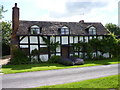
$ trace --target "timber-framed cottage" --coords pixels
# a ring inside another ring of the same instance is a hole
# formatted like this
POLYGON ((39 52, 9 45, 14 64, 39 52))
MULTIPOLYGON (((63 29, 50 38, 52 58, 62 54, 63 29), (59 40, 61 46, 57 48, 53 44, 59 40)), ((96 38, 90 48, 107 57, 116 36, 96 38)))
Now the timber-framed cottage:
MULTIPOLYGON (((84 22, 84 20, 82 20, 78 22, 62 22, 44 21, 29 21, 19 20, 19 7, 18 9, 16 2, 14 8, 13 6, 12 17, 13 28, 12 35, 12 44, 15 45, 16 45, 21 49, 27 53, 30 58, 32 50, 36 49, 40 51, 39 55, 35 58, 38 58, 39 61, 40 59, 44 61, 48 60, 52 55, 57 55, 61 56, 66 57, 73 55, 73 54, 78 55, 85 55, 85 53, 81 51, 75 51, 73 48, 72 50, 70 49, 74 47, 70 44, 75 43, 84 42, 88 42, 90 39, 95 38, 103 39, 108 33, 104 26, 99 22, 84 22), (56 48, 55 53, 51 53, 50 50, 51 49, 47 46, 42 37, 44 37, 43 36, 49 40, 50 42, 51 40, 55 42, 59 41, 60 46, 56 48)), ((96 52, 92 54, 96 55, 96 52)))

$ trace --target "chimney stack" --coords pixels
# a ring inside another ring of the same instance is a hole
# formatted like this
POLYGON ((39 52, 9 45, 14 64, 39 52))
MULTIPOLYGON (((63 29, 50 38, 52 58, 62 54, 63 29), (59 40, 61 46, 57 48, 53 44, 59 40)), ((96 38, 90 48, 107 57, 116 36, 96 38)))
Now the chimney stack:
POLYGON ((16 35, 19 25, 19 8, 17 7, 17 3, 15 3, 15 5, 12 9, 12 44, 17 44, 18 40, 16 35))
POLYGON ((79 23, 84 23, 84 20, 80 20, 79 23))

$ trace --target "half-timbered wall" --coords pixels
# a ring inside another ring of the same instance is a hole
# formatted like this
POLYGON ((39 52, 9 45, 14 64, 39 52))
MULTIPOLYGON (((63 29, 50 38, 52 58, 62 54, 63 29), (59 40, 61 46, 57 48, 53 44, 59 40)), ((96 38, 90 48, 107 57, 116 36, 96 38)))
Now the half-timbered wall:
MULTIPOLYGON (((61 56, 62 54, 61 55, 62 49, 62 45, 67 45, 69 46, 73 43, 78 43, 79 41, 86 42, 87 42, 91 39, 96 38, 103 39, 104 36, 71 36, 67 35, 61 36, 44 36, 49 39, 51 39, 49 40, 55 42, 59 41, 60 44, 58 48, 57 46, 55 53, 51 53, 49 50, 49 46, 48 48, 46 44, 43 40, 42 37, 38 35, 34 36, 31 36, 28 35, 24 36, 20 36, 19 38, 20 42, 19 43, 19 47, 23 49, 26 48, 24 49, 28 49, 28 54, 30 58, 31 56, 31 54, 32 50, 36 49, 40 51, 40 55, 35 57, 35 59, 39 60, 46 61, 52 56, 54 55, 58 55, 61 56)), ((84 53, 81 51, 75 51, 73 47, 70 47, 69 54, 70 56, 74 54, 74 55, 78 55, 82 57, 82 56, 85 57, 86 55, 85 51, 84 53)), ((94 56, 98 55, 96 54, 100 55, 100 54, 99 50, 98 52, 94 52, 93 55, 94 56)), ((104 54, 104 57, 109 57, 109 53, 105 53, 107 54, 104 54)))

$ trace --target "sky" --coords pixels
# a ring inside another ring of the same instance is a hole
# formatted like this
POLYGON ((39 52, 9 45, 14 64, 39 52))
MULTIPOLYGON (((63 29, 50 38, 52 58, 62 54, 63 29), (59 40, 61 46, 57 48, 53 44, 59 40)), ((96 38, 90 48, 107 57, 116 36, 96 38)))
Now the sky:
POLYGON ((118 24, 118 4, 119 0, 0 0, 0 5, 2 5, 4 6, 4 10, 8 10, 7 12, 3 13, 4 18, 1 20, 6 21, 11 21, 12 19, 12 8, 16 2, 17 4, 17 5, 20 9, 20 20, 40 21, 55 21, 72 22, 80 22, 78 21, 83 20, 86 22, 100 22, 104 25, 107 23, 111 23, 119 25, 118 24))

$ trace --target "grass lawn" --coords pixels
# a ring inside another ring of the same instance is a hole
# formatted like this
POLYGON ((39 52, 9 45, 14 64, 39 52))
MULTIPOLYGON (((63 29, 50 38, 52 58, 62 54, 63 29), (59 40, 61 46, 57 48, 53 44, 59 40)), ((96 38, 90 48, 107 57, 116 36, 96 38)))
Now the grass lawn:
MULTIPOLYGON (((119 75, 114 75, 105 77, 102 77, 100 78, 87 80, 76 82, 64 84, 53 85, 47 86, 43 86, 37 88, 118 88, 120 89, 119 83, 117 82, 120 82, 120 79, 118 79, 118 76, 120 77, 120 73, 119 75)), ((29 90, 34 90, 32 89, 31 89, 29 90)), ((99 89, 95 89, 97 90, 99 89)))
POLYGON ((80 65, 70 66, 66 66, 59 64, 54 64, 56 63, 53 64, 49 63, 51 64, 47 63, 35 64, 31 64, 17 65, 3 65, 2 68, 2 72, 5 74, 16 73, 27 72, 38 71, 47 70, 60 69, 71 68, 82 67, 95 66, 100 65, 104 65, 115 64, 120 63, 120 58, 119 60, 117 59, 107 59, 105 60, 86 60, 84 65, 80 65))

